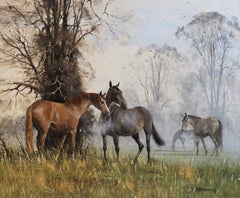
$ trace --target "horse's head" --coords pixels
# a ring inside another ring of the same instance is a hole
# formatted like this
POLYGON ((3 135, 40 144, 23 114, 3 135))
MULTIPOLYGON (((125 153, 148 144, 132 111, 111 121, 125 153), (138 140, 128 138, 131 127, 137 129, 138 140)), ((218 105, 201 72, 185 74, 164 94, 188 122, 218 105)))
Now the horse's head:
POLYGON ((183 116, 182 123, 182 131, 186 131, 187 128, 190 123, 189 118, 186 112, 183 116))
POLYGON ((106 93, 102 94, 102 90, 98 95, 97 93, 97 98, 92 102, 95 107, 97 108, 102 112, 103 116, 108 118, 110 116, 110 112, 108 107, 106 103, 106 99, 105 94, 106 93))
POLYGON ((109 87, 106 98, 106 102, 108 106, 113 102, 114 102, 120 105, 123 109, 127 109, 127 103, 122 94, 122 92, 119 88, 120 83, 119 83, 116 85, 112 85, 112 84, 111 80, 109 83, 109 87))

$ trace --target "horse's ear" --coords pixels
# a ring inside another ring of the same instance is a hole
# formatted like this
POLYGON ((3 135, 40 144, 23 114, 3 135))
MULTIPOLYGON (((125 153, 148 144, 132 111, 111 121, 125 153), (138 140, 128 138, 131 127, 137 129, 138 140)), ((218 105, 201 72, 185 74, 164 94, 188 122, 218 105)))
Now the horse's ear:
POLYGON ((119 81, 118 84, 117 83, 116 87, 119 87, 120 83, 119 81))
POLYGON ((99 95, 105 97, 106 93, 103 93, 103 95, 101 90, 99 94, 99 95))
POLYGON ((111 89, 112 85, 112 82, 110 80, 109 82, 109 86, 111 89))

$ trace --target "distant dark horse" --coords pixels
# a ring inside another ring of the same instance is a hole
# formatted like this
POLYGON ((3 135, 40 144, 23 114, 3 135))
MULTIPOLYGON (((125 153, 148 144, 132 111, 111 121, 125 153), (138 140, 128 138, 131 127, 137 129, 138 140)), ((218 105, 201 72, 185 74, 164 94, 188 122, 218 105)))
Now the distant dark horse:
MULTIPOLYGON (((182 130, 185 131, 188 125, 191 125, 194 129, 194 133, 198 138, 199 136, 201 140, 205 150, 205 154, 207 154, 207 150, 205 145, 204 138, 205 137, 209 136, 212 140, 215 146, 214 149, 216 151, 216 155, 218 155, 218 148, 221 147, 222 149, 222 123, 218 119, 211 117, 205 119, 195 116, 191 115, 187 115, 187 113, 185 113, 185 114, 182 121, 182 130)), ((196 154, 198 155, 198 144, 196 154)))
POLYGON ((182 129, 180 129, 176 131, 173 137, 172 142, 172 146, 171 146, 174 151, 175 149, 175 144, 178 139, 180 140, 183 146, 184 147, 185 147, 184 142, 185 144, 186 139, 192 139, 194 142, 194 144, 197 148, 198 143, 199 145, 200 138, 196 136, 195 137, 194 130, 190 129, 192 130, 187 130, 183 132, 182 129))
POLYGON ((103 145, 104 156, 104 160, 106 160, 106 152, 107 148, 106 135, 112 136, 115 145, 115 149, 117 156, 118 161, 119 159, 119 136, 131 136, 137 143, 139 147, 139 150, 132 163, 136 163, 141 152, 144 146, 141 142, 139 138, 139 133, 143 128, 146 134, 146 138, 148 157, 148 163, 150 163, 150 135, 152 134, 156 142, 159 146, 164 145, 164 141, 158 134, 153 123, 152 117, 149 111, 145 108, 140 106, 129 109, 125 109, 127 108, 126 102, 123 96, 122 97, 122 92, 119 88, 119 82, 116 86, 112 86, 111 80, 109 84, 109 89, 107 93, 106 100, 108 106, 109 104, 110 116, 110 120, 107 125, 105 131, 102 131, 103 145))

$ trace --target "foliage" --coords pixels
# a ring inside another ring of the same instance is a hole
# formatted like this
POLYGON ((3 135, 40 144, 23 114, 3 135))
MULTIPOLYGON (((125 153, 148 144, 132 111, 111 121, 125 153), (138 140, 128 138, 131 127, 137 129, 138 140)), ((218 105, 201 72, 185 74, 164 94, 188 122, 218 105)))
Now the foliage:
POLYGON ((22 82, 13 82, 14 87, 9 90, 15 90, 20 93, 27 90, 42 98, 54 101, 62 102, 74 96, 83 90, 83 78, 87 77, 91 77, 92 73, 90 64, 85 61, 81 52, 86 44, 84 40, 86 36, 96 34, 103 25, 108 26, 107 20, 103 20, 105 16, 111 18, 107 10, 111 2, 79 0, 74 1, 68 0, 37 0, 30 3, 26 10, 11 4, 9 6, 10 11, 15 17, 15 25, 10 27, 8 30, 1 33, 1 37, 5 44, 6 48, 2 50, 7 60, 16 64, 23 69, 25 76, 22 82))

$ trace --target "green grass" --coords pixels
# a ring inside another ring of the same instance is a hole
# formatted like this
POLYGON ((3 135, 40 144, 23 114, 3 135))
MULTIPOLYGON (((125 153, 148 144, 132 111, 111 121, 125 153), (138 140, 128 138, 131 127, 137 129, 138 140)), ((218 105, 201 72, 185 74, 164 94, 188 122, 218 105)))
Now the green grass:
POLYGON ((218 157, 206 156, 182 155, 178 153, 164 154, 157 152, 152 153, 153 158, 151 166, 146 163, 146 153, 143 152, 137 164, 131 166, 131 161, 134 156, 134 152, 121 151, 120 163, 115 161, 115 155, 113 151, 108 151, 108 163, 103 163, 101 150, 91 148, 85 160, 80 160, 80 157, 73 160, 65 156, 60 160, 55 160, 55 155, 46 155, 41 161, 36 156, 29 160, 23 152, 17 149, 10 149, 7 153, 6 150, 0 150, 0 197, 93 197, 112 197, 116 198, 121 197, 181 197, 185 198, 190 197, 240 197, 240 160, 230 158, 224 154, 218 157))

